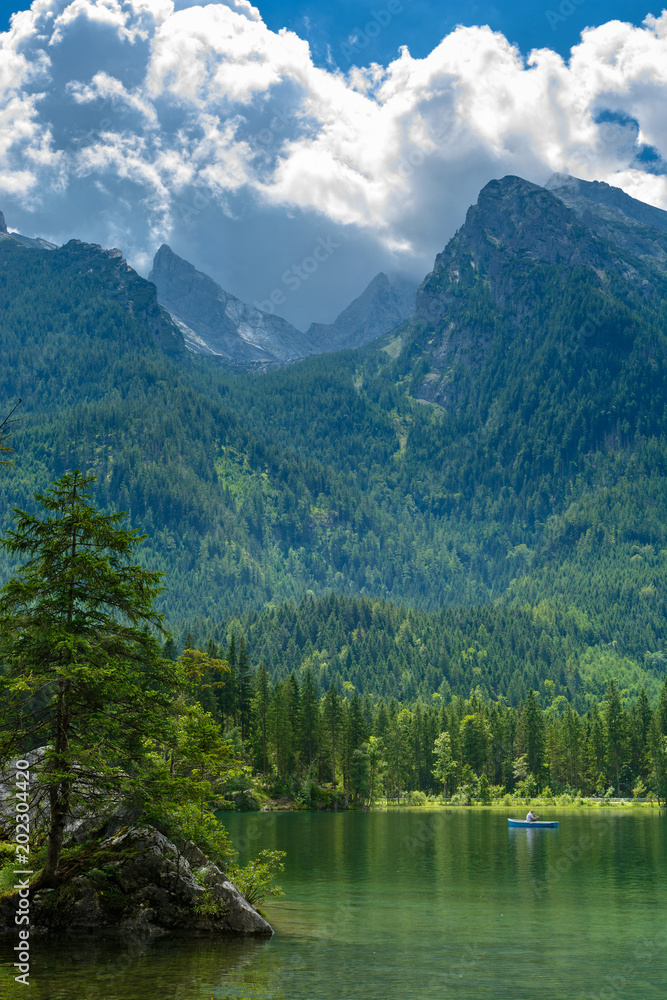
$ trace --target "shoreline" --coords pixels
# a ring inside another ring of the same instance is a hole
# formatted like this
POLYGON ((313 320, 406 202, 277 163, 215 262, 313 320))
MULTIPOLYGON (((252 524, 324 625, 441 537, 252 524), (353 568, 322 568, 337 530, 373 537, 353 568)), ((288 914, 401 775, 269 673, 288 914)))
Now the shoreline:
POLYGON ((279 813, 355 812, 411 811, 476 810, 495 811, 499 810, 512 811, 519 813, 532 807, 559 811, 575 809, 617 811, 633 810, 638 811, 654 810, 659 813, 667 808, 665 802, 649 801, 645 799, 617 798, 608 799, 592 797, 573 797, 566 795, 546 799, 538 796, 530 799, 503 799, 486 803, 478 802, 463 803, 432 799, 420 802, 378 800, 371 805, 339 804, 335 807, 306 807, 291 800, 266 801, 260 810, 220 810, 218 815, 248 812, 279 813))

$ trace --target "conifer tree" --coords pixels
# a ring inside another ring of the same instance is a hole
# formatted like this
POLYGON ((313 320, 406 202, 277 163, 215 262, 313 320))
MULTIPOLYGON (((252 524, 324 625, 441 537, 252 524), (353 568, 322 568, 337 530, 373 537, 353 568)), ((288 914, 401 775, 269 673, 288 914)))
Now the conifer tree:
POLYGON ((619 694, 613 678, 609 682, 607 693, 607 700, 605 716, 606 741, 609 765, 616 778, 616 785, 617 795, 620 796, 620 766, 625 735, 624 715, 619 694))
POLYGON ((312 670, 309 666, 304 674, 301 696, 301 733, 303 753, 308 762, 310 768, 318 755, 319 743, 319 724, 320 720, 318 690, 312 670))
POLYGON ((339 748, 343 713, 339 694, 332 682, 325 696, 323 706, 323 717, 331 755, 332 781, 335 788, 336 782, 336 755, 339 748))
POLYGON ((251 710, 252 682, 248 655, 245 641, 242 636, 239 643, 237 666, 237 692, 238 714, 242 742, 246 741, 249 735, 249 727, 251 710))
POLYGON ((61 476, 46 493, 34 495, 42 510, 42 517, 14 510, 14 524, 1 544, 11 555, 28 558, 16 577, 3 587, 0 602, 1 653, 6 669, 1 677, 0 762, 19 749, 43 747, 43 754, 33 771, 33 791, 45 790, 50 804, 47 857, 40 885, 51 885, 57 874, 66 822, 76 804, 86 797, 96 800, 118 790, 129 776, 139 774, 145 743, 150 738, 162 740, 169 725, 170 694, 176 681, 176 666, 163 658, 155 634, 162 630, 162 617, 153 609, 160 576, 130 562, 141 539, 137 532, 120 527, 124 514, 101 515, 89 501, 94 478, 77 471, 61 476))
POLYGON ((254 720, 258 746, 260 750, 262 772, 265 776, 268 771, 268 746, 270 699, 270 686, 267 669, 262 661, 259 666, 255 680, 255 689, 253 703, 254 720))

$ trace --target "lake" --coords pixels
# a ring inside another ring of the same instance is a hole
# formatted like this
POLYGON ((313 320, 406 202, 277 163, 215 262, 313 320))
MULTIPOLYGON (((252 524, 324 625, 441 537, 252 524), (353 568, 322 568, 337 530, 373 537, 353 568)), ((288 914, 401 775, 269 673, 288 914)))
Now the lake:
POLYGON ((269 942, 188 940, 147 942, 126 949, 110 943, 35 941, 30 990, 11 982, 11 941, 3 942, 0 995, 9 998, 28 996, 47 1000, 225 1000, 404 1000, 512 998, 543 995, 552 1000, 663 1000, 667 995, 667 813, 656 810, 542 810, 542 817, 560 819, 559 830, 507 830, 507 811, 462 809, 431 811, 417 809, 369 813, 225 814, 225 823, 245 857, 264 847, 288 851, 287 867, 280 880, 287 894, 263 907, 277 933, 269 942))

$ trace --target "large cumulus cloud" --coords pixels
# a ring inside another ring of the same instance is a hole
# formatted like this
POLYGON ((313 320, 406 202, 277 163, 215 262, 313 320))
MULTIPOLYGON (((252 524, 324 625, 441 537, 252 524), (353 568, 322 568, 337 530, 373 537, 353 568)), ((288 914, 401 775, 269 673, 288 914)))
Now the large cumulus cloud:
POLYGON ((0 206, 14 227, 59 241, 74 236, 119 246, 144 273, 156 246, 164 240, 242 297, 263 302, 319 239, 333 248, 325 264, 288 297, 282 312, 298 324, 331 317, 380 268, 423 274, 489 178, 512 172, 542 183, 553 170, 618 184, 634 196, 667 208, 667 127, 664 110, 667 93, 667 15, 648 17, 640 28, 614 21, 585 32, 567 63, 547 48, 524 57, 501 35, 485 27, 456 28, 425 59, 414 59, 405 48, 392 64, 323 69, 313 63, 307 42, 290 31, 271 32, 248 0, 175 9, 171 0, 35 0, 31 10, 14 15, 10 30, 0 36, 0 206))

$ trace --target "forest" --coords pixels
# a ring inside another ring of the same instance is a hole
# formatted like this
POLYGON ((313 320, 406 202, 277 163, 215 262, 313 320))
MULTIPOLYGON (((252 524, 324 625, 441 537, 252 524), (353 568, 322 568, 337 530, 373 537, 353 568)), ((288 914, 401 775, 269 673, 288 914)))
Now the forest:
MULTIPOLYGON (((667 681, 654 711, 643 687, 634 700, 624 699, 612 678, 602 698, 580 714, 549 680, 545 681, 546 699, 531 688, 515 708, 501 696, 492 701, 478 688, 466 696, 443 697, 438 693, 407 705, 393 698, 362 696, 349 681, 344 681, 342 697, 333 681, 323 690, 311 665, 272 683, 264 662, 252 670, 245 641, 232 636, 225 651, 211 639, 204 652, 186 648, 181 657, 186 662, 194 656, 207 665, 198 693, 201 703, 219 723, 273 796, 289 796, 298 808, 318 808, 371 804, 379 797, 421 805, 427 795, 443 795, 456 804, 489 803, 513 794, 524 798, 566 796, 564 804, 578 796, 649 798, 664 802, 667 795, 667 681), (223 654, 229 670, 223 684, 216 685, 223 654)), ((241 791, 244 779, 228 787, 241 791)), ((164 655, 175 655, 170 643, 164 655)))
MULTIPOLYGON (((270 372, 228 370, 209 358, 189 355, 151 285, 129 269, 117 254, 75 242, 48 253, 4 242, 0 248, 0 397, 7 413, 21 397, 12 432, 13 464, 0 475, 0 529, 7 530, 15 508, 34 510, 34 493, 76 467, 91 475, 92 500, 101 512, 125 511, 126 524, 143 534, 141 564, 163 576, 155 602, 174 638, 170 656, 211 646, 228 658, 233 635, 250 663, 240 709, 201 698, 258 767, 256 684, 267 684, 260 771, 281 780, 334 783, 333 769, 349 792, 354 755, 382 747, 383 781, 392 791, 434 791, 434 740, 450 733, 454 792, 478 779, 506 789, 531 775, 539 786, 631 791, 639 780, 657 794, 667 649, 667 487, 665 275, 595 240, 595 266, 531 260, 500 262, 494 292, 487 275, 458 258, 455 281, 436 268, 423 287, 421 314, 366 349, 319 356, 270 372), (619 699, 623 737, 609 763, 608 705, 619 699), (530 703, 540 719, 540 753, 526 750, 525 713, 530 703), (303 699, 317 707, 307 756, 299 737, 303 699), (563 734, 576 718, 576 757, 564 768, 563 734), (400 731, 409 767, 391 771, 400 731), (527 755, 530 765, 522 778, 514 775, 515 763, 527 755), (461 738, 477 726, 481 749, 461 738), (459 340, 448 339, 453 316, 462 330, 459 340)), ((18 564, 7 550, 0 557, 0 576, 8 580, 18 564)))

